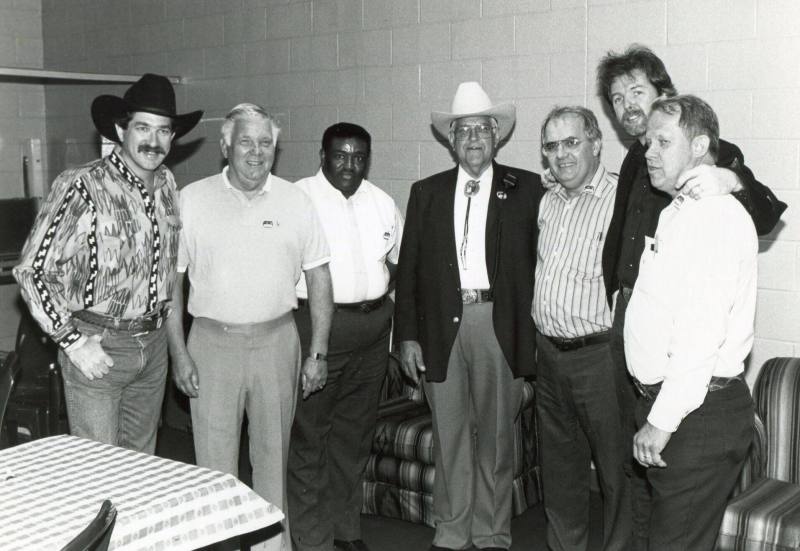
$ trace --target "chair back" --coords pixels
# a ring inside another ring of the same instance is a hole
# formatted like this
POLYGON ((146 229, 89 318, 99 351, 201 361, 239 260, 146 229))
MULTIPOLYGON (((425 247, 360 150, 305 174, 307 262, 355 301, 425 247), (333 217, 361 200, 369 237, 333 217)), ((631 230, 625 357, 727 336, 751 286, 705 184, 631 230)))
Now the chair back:
POLYGON ((116 519, 117 512, 110 500, 104 500, 98 513, 91 523, 66 545, 61 551, 107 551, 113 529, 116 519))
POLYGON ((800 454, 796 453, 800 445, 800 358, 772 358, 764 364, 757 378, 754 388, 754 397, 757 413, 764 422, 766 438, 766 448, 764 476, 796 484, 800 483, 800 454))
POLYGON ((0 430, 3 426, 3 421, 12 390, 19 370, 19 363, 17 354, 13 351, 8 354, 0 369, 0 430))

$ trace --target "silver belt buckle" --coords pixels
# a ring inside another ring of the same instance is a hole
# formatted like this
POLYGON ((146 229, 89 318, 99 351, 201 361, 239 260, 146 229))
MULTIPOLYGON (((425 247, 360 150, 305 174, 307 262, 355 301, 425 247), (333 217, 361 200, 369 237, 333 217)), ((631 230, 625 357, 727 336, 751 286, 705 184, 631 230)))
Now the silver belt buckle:
POLYGON ((478 291, 474 289, 461 289, 462 303, 465 304, 473 304, 477 302, 478 298, 478 291))

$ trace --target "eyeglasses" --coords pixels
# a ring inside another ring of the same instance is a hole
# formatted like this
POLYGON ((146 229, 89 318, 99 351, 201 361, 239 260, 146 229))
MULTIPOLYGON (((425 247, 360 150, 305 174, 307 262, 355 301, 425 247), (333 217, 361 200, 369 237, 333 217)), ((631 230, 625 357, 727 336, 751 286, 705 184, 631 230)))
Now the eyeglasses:
POLYGON ((554 153, 558 151, 559 146, 563 146, 566 151, 575 151, 583 141, 575 137, 569 137, 562 140, 552 141, 543 143, 542 148, 545 153, 554 153))
POLYGON ((463 140, 468 139, 474 130, 479 138, 487 138, 492 137, 494 128, 491 124, 476 124, 474 125, 468 125, 458 126, 453 129, 453 133, 456 139, 463 140))

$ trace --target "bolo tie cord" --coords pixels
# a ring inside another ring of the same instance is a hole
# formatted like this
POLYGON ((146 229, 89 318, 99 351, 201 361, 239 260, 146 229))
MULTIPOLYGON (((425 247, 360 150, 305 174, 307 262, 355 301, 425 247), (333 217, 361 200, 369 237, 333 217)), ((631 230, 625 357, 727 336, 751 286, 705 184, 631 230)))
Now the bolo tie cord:
POLYGON ((465 183, 464 193, 468 199, 464 223, 463 235, 460 250, 460 256, 462 265, 462 269, 467 270, 467 261, 466 257, 468 240, 469 222, 469 217, 471 205, 471 198, 479 193, 480 185, 478 180, 470 180, 465 183))

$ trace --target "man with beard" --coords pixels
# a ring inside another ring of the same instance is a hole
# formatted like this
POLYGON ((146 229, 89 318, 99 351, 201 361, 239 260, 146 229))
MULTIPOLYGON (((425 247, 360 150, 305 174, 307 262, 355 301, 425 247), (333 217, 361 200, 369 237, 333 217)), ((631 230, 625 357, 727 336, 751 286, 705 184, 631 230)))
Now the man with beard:
MULTIPOLYGON (((402 218, 392 198, 365 178, 371 153, 371 137, 365 128, 341 121, 325 130, 320 151, 321 166, 317 174, 295 183, 312 199, 331 250, 330 270, 335 304, 328 350, 328 382, 324 388, 298 403, 291 438, 287 480, 289 514, 295 551, 369 551, 361 536, 362 475, 371 449, 380 390, 387 370, 393 301, 387 295, 397 262, 402 232, 402 218)), ((298 302, 295 318, 304 354, 310 347, 311 319, 308 304, 308 288, 304 277, 297 286, 298 302)))
MULTIPOLYGON (((169 329, 175 382, 190 399, 196 459, 199 465, 237 475, 243 415, 247 413, 253 488, 260 496, 287 512, 285 485, 291 427, 300 385, 304 398, 326 386, 328 341, 332 308, 328 245, 310 199, 295 185, 271 174, 279 131, 274 118, 258 105, 243 103, 230 110, 221 126, 220 148, 228 163, 221 173, 193 183, 181 190, 180 201, 183 225, 177 271, 188 272, 190 287, 188 311, 195 318, 186 344, 180 316, 170 316, 169 329), (308 351, 302 364, 300 344, 292 312, 298 306, 294 288, 302 272, 308 285, 311 324, 308 351)), ((287 551, 292 549, 288 522, 284 522, 284 533, 269 539, 262 548, 287 551)), ((183 304, 183 281, 180 277, 174 297, 176 307, 183 304)))
POLYGON ((726 504, 744 462, 753 434, 753 402, 744 379, 744 361, 752 348, 756 299, 758 240, 750 218, 741 204, 728 194, 695 201, 679 191, 679 182, 686 172, 703 165, 712 166, 719 146, 717 116, 705 102, 694 96, 678 96, 656 100, 648 117, 646 162, 652 186, 674 198, 661 213, 653 239, 648 238, 639 266, 639 277, 627 310, 624 336, 628 368, 641 395, 636 408, 637 431, 633 448, 635 460, 645 468, 652 497, 652 513, 647 531, 651 551, 712 551, 726 504))
POLYGON ((13 270, 32 315, 59 346, 59 360, 63 374, 69 425, 74 435, 153 454, 167 371, 167 336, 163 325, 173 291, 180 226, 176 186, 171 171, 162 165, 174 140, 190 131, 198 123, 203 111, 177 115, 173 88, 166 77, 147 73, 121 96, 101 95, 94 100, 90 111, 98 133, 118 144, 110 155, 58 175, 25 246, 20 265, 13 270))
MULTIPOLYGON (((649 49, 640 45, 631 45, 623 54, 610 52, 601 60, 598 70, 598 88, 626 133, 635 139, 621 166, 613 216, 608 232, 608 243, 603 252, 603 270, 609 303, 614 305, 613 337, 612 346, 624 427, 632 439, 634 430, 633 409, 637 393, 627 373, 623 340, 626 307, 637 279, 640 259, 645 246, 645 240, 654 236, 659 213, 671 203, 670 195, 651 186, 645 160, 645 133, 652 104, 659 98, 676 95, 676 90, 662 61, 649 49)), ((713 164, 704 163, 685 171, 675 182, 676 189, 693 200, 713 195, 730 194, 739 201, 751 217, 758 233, 765 234, 774 228, 786 206, 765 186, 757 181, 745 164, 741 151, 731 143, 719 139, 719 151, 713 164)), ((632 460, 626 467, 633 470, 634 543, 637 549, 646 547, 650 511, 649 498, 642 483, 643 471, 632 460)))
POLYGON ((436 474, 433 492, 435 532, 431 551, 462 549, 507 550, 511 544, 510 528, 513 469, 513 426, 520 407, 524 376, 533 374, 535 366, 535 333, 531 316, 536 238, 536 210, 542 191, 539 175, 493 162, 500 143, 510 135, 517 110, 509 103, 494 105, 477 82, 459 84, 450 112, 433 112, 431 118, 436 131, 447 138, 459 165, 415 183, 411 190, 398 269, 395 339, 399 341, 404 373, 415 382, 424 374, 424 390, 432 411, 436 474))

